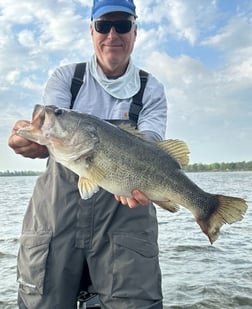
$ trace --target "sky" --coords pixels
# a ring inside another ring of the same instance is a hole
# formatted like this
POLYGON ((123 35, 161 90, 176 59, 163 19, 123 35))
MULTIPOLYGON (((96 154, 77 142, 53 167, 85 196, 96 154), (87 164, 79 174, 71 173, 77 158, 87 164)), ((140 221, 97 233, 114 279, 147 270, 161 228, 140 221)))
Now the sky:
MULTIPOLYGON (((252 161, 252 0, 135 0, 138 17, 137 21, 138 33, 134 51, 131 57, 137 66, 150 72, 164 84, 168 103, 167 138, 177 138, 186 142, 190 150, 190 163, 206 163, 248 161, 252 161)), ((0 2, 0 155, 0 171, 13 170, 44 170, 45 160, 23 158, 8 147, 7 141, 14 123, 20 119, 30 120, 34 104, 42 103, 43 90, 49 76, 57 66, 74 62, 88 61, 93 52, 89 29, 92 0, 45 0, 41 1, 27 0, 6 0, 0 2)))

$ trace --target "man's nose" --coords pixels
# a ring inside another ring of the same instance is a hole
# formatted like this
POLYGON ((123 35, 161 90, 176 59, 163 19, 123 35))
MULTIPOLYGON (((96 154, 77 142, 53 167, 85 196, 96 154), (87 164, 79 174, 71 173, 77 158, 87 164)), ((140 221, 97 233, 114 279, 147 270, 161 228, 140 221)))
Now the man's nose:
POLYGON ((108 36, 109 36, 113 37, 118 35, 118 33, 116 31, 114 26, 112 26, 108 34, 108 36))

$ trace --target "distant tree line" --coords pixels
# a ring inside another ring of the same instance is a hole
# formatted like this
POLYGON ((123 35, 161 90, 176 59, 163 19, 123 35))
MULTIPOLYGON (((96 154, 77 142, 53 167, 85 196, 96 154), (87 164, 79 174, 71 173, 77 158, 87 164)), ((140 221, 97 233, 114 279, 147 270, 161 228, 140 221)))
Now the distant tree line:
MULTIPOLYGON (((187 172, 209 172, 224 171, 222 172, 229 171, 252 171, 252 161, 247 162, 243 161, 241 162, 236 162, 224 163, 226 162, 219 163, 215 163, 207 164, 197 163, 182 167, 187 172)), ((8 171, 0 171, 0 177, 3 176, 37 176, 41 174, 43 172, 39 171, 12 171, 6 170, 8 171)))
POLYGON ((243 161, 241 162, 236 162, 224 163, 226 162, 218 163, 207 164, 197 163, 193 164, 183 167, 183 169, 187 172, 209 172, 214 171, 212 172, 219 171, 252 171, 252 161, 247 162, 243 161))
POLYGON ((0 171, 0 177, 3 176, 37 176, 41 174, 43 172, 39 171, 12 171, 6 170, 8 171, 0 171))

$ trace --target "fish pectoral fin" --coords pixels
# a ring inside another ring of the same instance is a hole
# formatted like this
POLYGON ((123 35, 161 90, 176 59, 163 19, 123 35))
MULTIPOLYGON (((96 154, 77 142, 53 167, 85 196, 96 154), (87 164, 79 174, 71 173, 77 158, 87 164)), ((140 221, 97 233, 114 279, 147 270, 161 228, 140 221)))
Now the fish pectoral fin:
POLYGON ((92 197, 95 193, 99 191, 99 186, 88 179, 84 177, 79 177, 78 186, 79 191, 82 199, 88 199, 92 197))
POLYGON ((189 150, 185 142, 175 139, 169 139, 167 140, 161 141, 157 143, 160 148, 161 148, 170 155, 182 166, 184 166, 188 164, 189 162, 189 150))
POLYGON ((164 209, 169 211, 173 213, 178 211, 179 209, 179 205, 178 205, 173 202, 169 200, 167 201, 152 201, 156 204, 164 209))

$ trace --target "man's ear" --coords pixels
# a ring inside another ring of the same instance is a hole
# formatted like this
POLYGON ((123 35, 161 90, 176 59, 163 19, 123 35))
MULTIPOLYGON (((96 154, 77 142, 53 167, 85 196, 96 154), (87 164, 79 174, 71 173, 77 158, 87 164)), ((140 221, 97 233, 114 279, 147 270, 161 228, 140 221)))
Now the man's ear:
POLYGON ((93 35, 94 29, 92 23, 90 23, 90 33, 92 37, 93 35))
POLYGON ((135 25, 134 33, 135 35, 135 39, 137 36, 137 25, 135 25))

